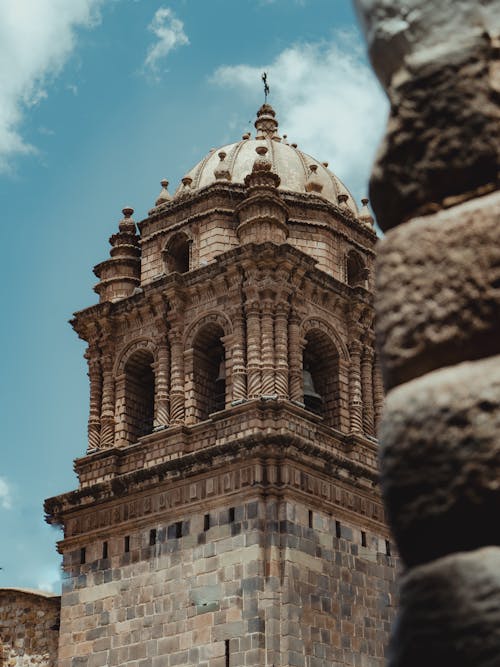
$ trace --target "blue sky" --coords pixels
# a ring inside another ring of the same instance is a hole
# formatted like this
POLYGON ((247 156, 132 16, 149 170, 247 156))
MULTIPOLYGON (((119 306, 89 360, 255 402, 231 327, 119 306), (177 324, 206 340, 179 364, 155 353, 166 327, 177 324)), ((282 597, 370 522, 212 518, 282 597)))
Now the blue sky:
POLYGON ((1 390, 0 529, 0 585, 59 590, 59 558, 54 547, 61 533, 43 523, 43 499, 77 487, 71 463, 85 452, 88 405, 88 384, 83 356, 84 346, 67 323, 73 312, 96 302, 92 267, 108 256, 108 237, 115 231, 124 205, 133 205, 137 222, 144 217, 159 193, 161 178, 168 178, 173 192, 181 177, 212 148, 237 139, 253 128, 255 113, 263 100, 260 73, 266 69, 281 130, 304 151, 327 161, 358 199, 366 194, 370 166, 385 123, 387 104, 368 67, 350 0, 180 0, 168 2, 144 0, 0 0, 0 195, 4 253, 2 264, 1 390))

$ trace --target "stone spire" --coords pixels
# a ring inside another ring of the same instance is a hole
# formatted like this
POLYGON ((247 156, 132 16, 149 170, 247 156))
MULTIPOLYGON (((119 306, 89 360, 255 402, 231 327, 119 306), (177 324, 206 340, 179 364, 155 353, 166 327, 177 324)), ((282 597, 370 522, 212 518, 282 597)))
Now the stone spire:
POLYGON ((288 209, 282 200, 278 188, 280 181, 279 176, 272 171, 272 164, 268 157, 268 147, 260 144, 256 149, 257 155, 251 173, 245 177, 245 185, 247 189, 247 198, 236 208, 240 222, 237 231, 241 243, 272 241, 276 243, 284 243, 288 236, 287 222, 288 218, 288 209))
POLYGON ((257 112, 257 117, 254 124, 257 131, 256 139, 260 139, 269 138, 279 140, 279 136, 277 135, 278 123, 275 117, 277 115, 271 105, 264 103, 257 112))
POLYGON ((368 198, 364 198, 360 201, 362 202, 362 207, 358 217, 359 221, 368 226, 372 228, 374 224, 374 220, 368 208, 368 204, 369 202, 368 198))
POLYGON ((169 180, 162 179, 161 183, 162 189, 155 203, 157 207, 167 202, 172 201, 172 197, 168 191, 169 180))
POLYGON ((110 237, 109 242, 111 246, 110 259, 104 261, 94 267, 94 273, 99 278, 99 282, 93 289, 99 294, 100 302, 109 301, 115 301, 132 295, 135 289, 140 283, 140 254, 139 237, 136 232, 136 225, 132 218, 133 208, 126 207, 122 210, 124 217, 119 223, 119 231, 110 237))

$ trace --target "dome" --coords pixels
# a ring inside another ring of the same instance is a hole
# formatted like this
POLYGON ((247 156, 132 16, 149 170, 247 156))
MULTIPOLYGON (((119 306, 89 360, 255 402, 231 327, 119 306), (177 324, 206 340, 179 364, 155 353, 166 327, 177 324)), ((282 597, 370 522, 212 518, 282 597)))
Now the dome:
POLYGON ((249 133, 244 135, 241 141, 226 145, 218 149, 214 149, 185 175, 175 194, 177 196, 188 191, 198 190, 219 181, 226 181, 243 184, 245 177, 251 172, 256 156, 256 148, 260 145, 266 145, 268 149, 267 156, 272 165, 272 171, 280 177, 279 190, 301 193, 309 192, 337 205, 341 203, 346 206, 357 216, 358 210, 353 197, 344 185, 327 167, 328 163, 321 162, 298 149, 297 144, 289 144, 285 138, 278 135, 278 125, 273 108, 268 104, 264 104, 257 113, 257 118, 255 122, 256 135, 253 139, 249 133))

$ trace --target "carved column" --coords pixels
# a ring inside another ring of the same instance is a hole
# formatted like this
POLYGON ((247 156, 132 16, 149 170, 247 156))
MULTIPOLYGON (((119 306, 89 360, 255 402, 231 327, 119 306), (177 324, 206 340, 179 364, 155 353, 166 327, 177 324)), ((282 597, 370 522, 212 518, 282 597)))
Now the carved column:
POLYGON ((375 353, 373 368, 373 387, 374 409, 374 425, 375 435, 377 432, 381 417, 384 404, 384 391, 381 370, 378 357, 375 353))
POLYGON ((179 330, 171 330, 170 335, 171 359, 171 381, 170 404, 170 424, 180 424, 184 423, 185 409, 185 388, 184 361, 182 336, 179 330))
POLYGON ((374 412, 373 389, 373 379, 372 375, 374 352, 372 345, 365 345, 362 350, 361 365, 362 402, 363 408, 363 426, 364 432, 368 435, 374 435, 374 412))
POLYGON ((247 331, 247 370, 248 392, 248 398, 253 398, 261 395, 261 333, 260 310, 259 303, 256 299, 245 304, 247 331))
POLYGON ((349 396, 350 426, 351 432, 361 433, 363 430, 362 405, 361 374, 360 368, 362 345, 359 340, 352 340, 349 347, 351 364, 349 371, 349 396))
POLYGON ((245 343, 244 316, 240 307, 233 316, 233 334, 232 357, 232 401, 238 401, 247 398, 247 382, 245 362, 245 343))
POLYGON ((288 331, 289 339, 288 353, 289 363, 289 391, 291 400, 303 403, 303 378, 302 374, 303 368, 303 345, 300 333, 300 326, 301 318, 298 312, 293 309, 290 315, 288 331))
POLYGON ((102 360, 103 382, 102 393, 101 416, 101 434, 100 443, 101 449, 114 446, 115 424, 115 386, 113 374, 113 359, 109 353, 103 355, 102 360))
POLYGON ((98 351, 94 346, 90 346, 85 354, 88 364, 88 374, 90 385, 90 403, 88 425, 88 450, 93 450, 100 447, 101 414, 102 390, 102 386, 103 382, 101 364, 98 355, 98 351))
POLYGON ((290 307, 288 302, 280 301, 277 305, 275 317, 275 393, 281 398, 288 398, 289 394, 289 385, 288 376, 289 372, 288 359, 288 316, 290 307))
POLYGON ((272 299, 265 299, 261 306, 262 310, 261 329, 261 348, 262 370, 262 385, 261 394, 268 396, 273 395, 275 386, 275 369, 274 346, 274 303, 272 299))
POLYGON ((155 406, 154 427, 157 431, 169 425, 169 387, 170 365, 170 352, 165 332, 164 336, 158 337, 157 341, 158 351, 157 361, 155 365, 155 406))

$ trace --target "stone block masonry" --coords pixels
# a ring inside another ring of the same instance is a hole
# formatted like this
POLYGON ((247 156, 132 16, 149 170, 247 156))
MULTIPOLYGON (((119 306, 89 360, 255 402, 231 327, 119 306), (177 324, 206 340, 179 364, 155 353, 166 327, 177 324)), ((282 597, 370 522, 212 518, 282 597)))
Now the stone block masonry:
POLYGON ((257 498, 240 505, 210 509, 205 512, 175 517, 169 525, 158 523, 108 538, 107 558, 102 560, 102 542, 89 543, 85 550, 86 562, 81 564, 81 547, 64 553, 64 567, 67 574, 63 588, 59 667, 93 667, 108 666, 147 667, 185 665, 212 667, 264 665, 329 667, 333 664, 358 664, 379 667, 384 663, 384 643, 395 605, 395 560, 386 554, 386 536, 364 531, 301 503, 257 498))

